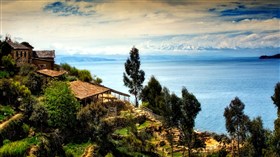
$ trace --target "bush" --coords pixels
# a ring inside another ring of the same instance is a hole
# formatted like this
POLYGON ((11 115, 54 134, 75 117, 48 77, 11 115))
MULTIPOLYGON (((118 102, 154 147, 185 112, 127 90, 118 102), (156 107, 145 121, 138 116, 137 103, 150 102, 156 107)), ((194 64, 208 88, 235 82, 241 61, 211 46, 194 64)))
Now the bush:
POLYGON ((10 76, 9 72, 5 71, 0 71, 0 79, 4 78, 8 78, 10 76))
POLYGON ((26 76, 31 73, 34 73, 37 69, 38 68, 34 65, 28 64, 23 64, 25 65, 21 65, 19 73, 21 76, 26 76))
POLYGON ((16 112, 11 108, 13 107, 10 106, 0 106, 0 121, 2 121, 11 116, 16 112))
POLYGON ((93 79, 91 75, 90 71, 86 70, 79 70, 78 73, 78 78, 82 81, 89 82, 93 80, 93 79))

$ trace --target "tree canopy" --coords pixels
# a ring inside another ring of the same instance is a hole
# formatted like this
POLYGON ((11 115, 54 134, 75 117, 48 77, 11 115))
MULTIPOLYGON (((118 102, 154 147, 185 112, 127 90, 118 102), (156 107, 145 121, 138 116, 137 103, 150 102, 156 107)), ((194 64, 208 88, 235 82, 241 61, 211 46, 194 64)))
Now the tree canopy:
POLYGON ((76 121, 76 114, 78 110, 79 106, 79 103, 74 96, 71 91, 68 84, 66 82, 56 81, 52 82, 50 86, 46 88, 44 95, 44 99, 45 99, 44 103, 47 109, 49 116, 49 125, 55 128, 64 129, 68 127, 70 127, 70 128, 74 126, 76 121))
POLYGON ((143 103, 147 103, 146 106, 147 107, 151 109, 155 113, 161 115, 162 105, 161 107, 160 100, 162 96, 162 87, 158 80, 153 76, 152 76, 149 81, 147 85, 143 88, 141 95, 141 98, 143 103))

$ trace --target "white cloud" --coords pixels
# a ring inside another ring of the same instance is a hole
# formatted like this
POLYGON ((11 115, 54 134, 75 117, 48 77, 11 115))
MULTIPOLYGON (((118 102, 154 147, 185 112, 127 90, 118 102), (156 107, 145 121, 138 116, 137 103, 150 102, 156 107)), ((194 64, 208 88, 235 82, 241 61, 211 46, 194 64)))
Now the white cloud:
POLYGON ((163 1, 156 1, 148 0, 129 2, 131 1, 117 1, 92 3, 90 2, 83 2, 75 3, 74 0, 67 2, 67 5, 74 5, 79 6, 79 11, 86 13, 94 11, 94 14, 87 16, 58 16, 57 14, 44 11, 45 6, 54 2, 54 1, 16 1, 7 3, 3 3, 3 34, 8 33, 15 37, 20 37, 34 45, 35 48, 45 49, 52 48, 57 49, 57 52, 64 53, 127 53, 133 45, 141 47, 146 52, 152 52, 158 50, 168 50, 173 51, 197 49, 206 49, 210 48, 219 49, 228 48, 232 49, 247 48, 279 47, 279 26, 280 22, 278 18, 266 19, 247 19, 236 22, 230 21, 208 10, 223 4, 227 4, 229 8, 234 8, 234 4, 227 1, 195 2, 188 2, 183 5, 168 4, 163 1))

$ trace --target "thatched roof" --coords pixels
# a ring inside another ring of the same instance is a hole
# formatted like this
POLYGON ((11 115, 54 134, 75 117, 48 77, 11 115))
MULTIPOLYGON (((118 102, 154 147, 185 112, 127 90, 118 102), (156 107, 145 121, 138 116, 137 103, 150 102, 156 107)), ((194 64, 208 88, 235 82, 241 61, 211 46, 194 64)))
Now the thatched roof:
POLYGON ((46 76, 53 77, 57 77, 62 75, 66 73, 66 71, 58 71, 46 69, 44 69, 36 71, 40 74, 42 74, 46 76))
POLYGON ((79 100, 84 99, 93 96, 97 95, 110 91, 110 89, 106 88, 96 85, 87 82, 79 81, 80 80, 76 81, 70 82, 70 87, 74 94, 76 98, 81 99, 79 100))

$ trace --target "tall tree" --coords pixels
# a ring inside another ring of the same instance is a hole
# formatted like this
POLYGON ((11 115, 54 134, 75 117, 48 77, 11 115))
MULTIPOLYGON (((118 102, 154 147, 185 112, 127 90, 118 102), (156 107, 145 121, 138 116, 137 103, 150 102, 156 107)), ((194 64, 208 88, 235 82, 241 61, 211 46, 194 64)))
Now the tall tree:
POLYGON ((176 128, 176 121, 174 118, 174 114, 172 109, 176 98, 178 103, 179 99, 180 100, 174 93, 172 97, 169 92, 169 91, 165 86, 163 89, 163 95, 162 100, 161 102, 163 107, 164 107, 162 111, 163 119, 163 124, 166 129, 167 134, 166 135, 167 139, 171 146, 171 156, 173 157, 173 153, 174 137, 175 135, 173 130, 172 130, 175 126, 176 128))
POLYGON ((186 143, 188 147, 188 156, 191 156, 191 151, 194 146, 196 141, 195 134, 193 129, 195 125, 195 119, 198 114, 201 110, 201 105, 194 95, 193 94, 188 92, 188 90, 184 87, 183 86, 182 93, 182 97, 180 110, 181 112, 181 116, 177 118, 179 118, 179 124, 178 122, 179 128, 183 136, 183 143, 186 143))
POLYGON ((143 70, 140 70, 140 65, 141 65, 140 61, 139 52, 137 48, 133 47, 131 51, 130 52, 130 56, 127 60, 125 64, 125 73, 123 73, 123 77, 124 85, 131 89, 129 89, 129 93, 133 94, 135 97, 135 106, 138 107, 138 99, 142 90, 143 86, 142 85, 145 79, 145 74, 143 70))
POLYGON ((237 150, 238 156, 241 156, 240 152, 240 148, 239 146, 244 139, 245 139, 247 131, 247 126, 249 119, 247 115, 245 115, 243 111, 245 107, 244 103, 237 97, 233 100, 232 100, 228 107, 225 108, 224 115, 226 122, 226 128, 229 133, 233 139, 237 141, 237 150))
POLYGON ((280 156, 280 82, 278 82, 275 87, 274 94, 271 98, 272 98, 273 102, 277 108, 277 114, 278 116, 274 123, 274 139, 273 141, 274 149, 278 156, 280 156))
POLYGON ((159 104, 162 94, 162 87, 157 79, 153 76, 152 76, 149 81, 147 85, 143 88, 141 95, 141 97, 142 101, 147 103, 147 107, 151 109, 155 113, 160 115, 161 113, 161 109, 160 102, 159 104))

